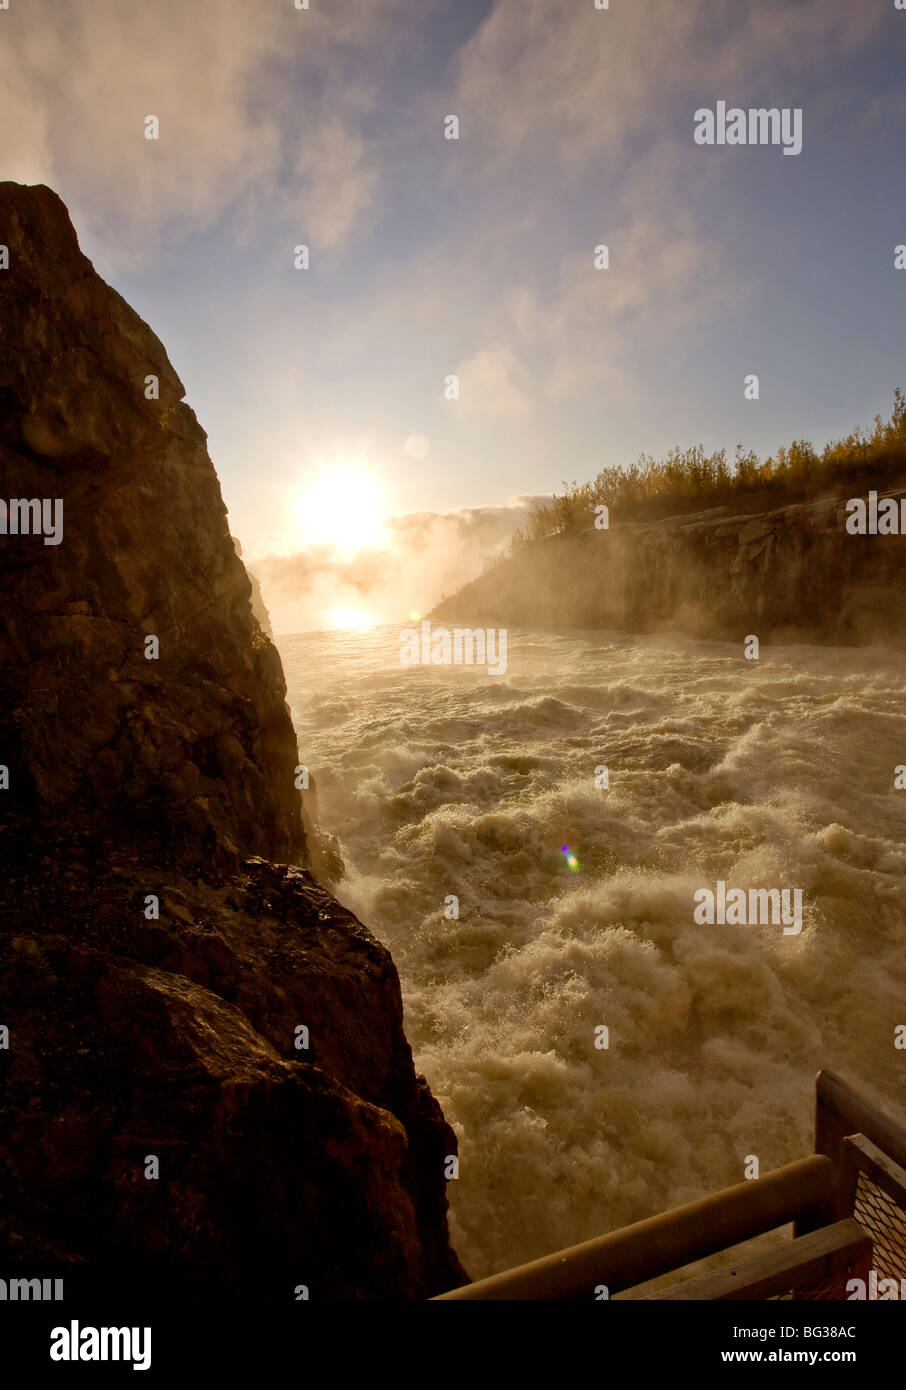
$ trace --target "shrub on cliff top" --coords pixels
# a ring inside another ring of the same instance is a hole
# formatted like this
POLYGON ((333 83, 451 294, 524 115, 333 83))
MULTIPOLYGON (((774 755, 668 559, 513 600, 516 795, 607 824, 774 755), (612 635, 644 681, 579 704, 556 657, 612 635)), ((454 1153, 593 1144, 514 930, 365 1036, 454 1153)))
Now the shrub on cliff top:
POLYGON ((724 448, 708 456, 701 444, 685 449, 674 447, 662 461, 645 454, 626 467, 605 467, 591 483, 563 482, 564 493, 554 496, 549 503, 535 503, 530 510, 524 530, 515 532, 513 551, 533 542, 591 526, 594 507, 606 503, 612 516, 622 520, 642 520, 719 504, 754 491, 766 492, 768 500, 794 500, 840 484, 868 470, 882 470, 885 478, 906 469, 906 397, 897 387, 891 417, 886 422, 877 414, 870 433, 859 427, 846 438, 829 442, 819 455, 809 440, 796 440, 764 460, 737 444, 735 458, 729 463, 724 448))

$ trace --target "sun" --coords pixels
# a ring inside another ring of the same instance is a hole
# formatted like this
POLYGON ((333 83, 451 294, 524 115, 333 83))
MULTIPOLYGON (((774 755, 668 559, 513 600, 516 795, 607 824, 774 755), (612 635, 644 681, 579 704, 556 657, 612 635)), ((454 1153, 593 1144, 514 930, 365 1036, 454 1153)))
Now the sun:
POLYGON ((295 511, 296 534, 302 543, 328 545, 348 556, 362 549, 379 546, 384 538, 381 489, 375 476, 361 465, 342 463, 320 469, 306 485, 297 500, 295 511))

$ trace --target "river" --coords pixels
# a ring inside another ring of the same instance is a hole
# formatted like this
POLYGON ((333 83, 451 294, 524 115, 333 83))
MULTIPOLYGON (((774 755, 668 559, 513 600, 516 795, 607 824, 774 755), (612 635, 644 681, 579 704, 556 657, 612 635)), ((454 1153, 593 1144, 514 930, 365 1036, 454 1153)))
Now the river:
POLYGON ((495 677, 480 668, 400 666, 398 627, 364 632, 319 632, 279 638, 302 759, 316 775, 322 825, 339 838, 348 873, 336 893, 391 950, 402 981, 406 1028, 416 1060, 460 1138, 460 1176, 449 1184, 452 1242, 475 1278, 741 1181, 752 1154, 763 1172, 812 1151, 813 1074, 828 1065, 902 1113, 906 1052, 895 1046, 895 1028, 906 1021, 906 790, 894 790, 895 767, 906 762, 906 659, 875 648, 763 647, 757 663, 743 659, 743 645, 597 632, 509 631, 507 674, 495 677), (802 931, 787 934, 781 925, 698 925, 692 895, 721 881, 731 886, 802 889, 802 931))

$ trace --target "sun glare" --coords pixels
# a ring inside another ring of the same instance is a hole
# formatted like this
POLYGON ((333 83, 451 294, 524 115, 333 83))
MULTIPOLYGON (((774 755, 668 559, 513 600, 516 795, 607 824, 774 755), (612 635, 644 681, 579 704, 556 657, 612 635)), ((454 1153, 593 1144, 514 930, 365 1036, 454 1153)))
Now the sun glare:
POLYGON ((330 545, 349 556, 362 549, 380 545, 384 537, 381 490, 375 477, 362 467, 355 465, 336 465, 320 471, 304 489, 298 501, 296 519, 299 538, 304 543, 330 545))
POLYGON ((363 610, 351 608, 332 608, 327 613, 330 628, 336 630, 350 630, 363 631, 368 630, 375 626, 375 617, 363 610))

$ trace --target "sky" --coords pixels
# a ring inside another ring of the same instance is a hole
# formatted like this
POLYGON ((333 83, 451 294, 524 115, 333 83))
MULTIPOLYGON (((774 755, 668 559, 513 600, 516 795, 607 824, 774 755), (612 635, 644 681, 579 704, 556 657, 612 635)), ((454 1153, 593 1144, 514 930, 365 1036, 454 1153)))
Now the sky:
POLYGON ((598 10, 593 0, 307 0, 159 0, 143 7, 116 0, 12 0, 0 14, 0 177, 51 185, 67 203, 86 255, 161 337, 203 427, 244 558, 260 577, 277 632, 398 619, 469 580, 525 517, 525 500, 676 444, 754 448, 762 456, 797 437, 821 444, 890 411, 894 387, 906 384, 906 272, 894 269, 894 247, 905 242, 906 14, 888 0, 616 0, 598 10), (788 157, 779 146, 701 146, 693 138, 696 110, 717 104, 802 109, 802 152, 788 157), (746 399, 744 381, 759 376, 759 400, 746 399), (596 246, 608 246, 609 269, 595 267, 596 246), (159 139, 145 139, 147 116, 158 117, 159 139), (295 268, 298 245, 308 246, 309 268, 295 268), (444 395, 449 376, 459 378, 459 399, 444 395), (454 114, 460 138, 444 138, 454 114))

